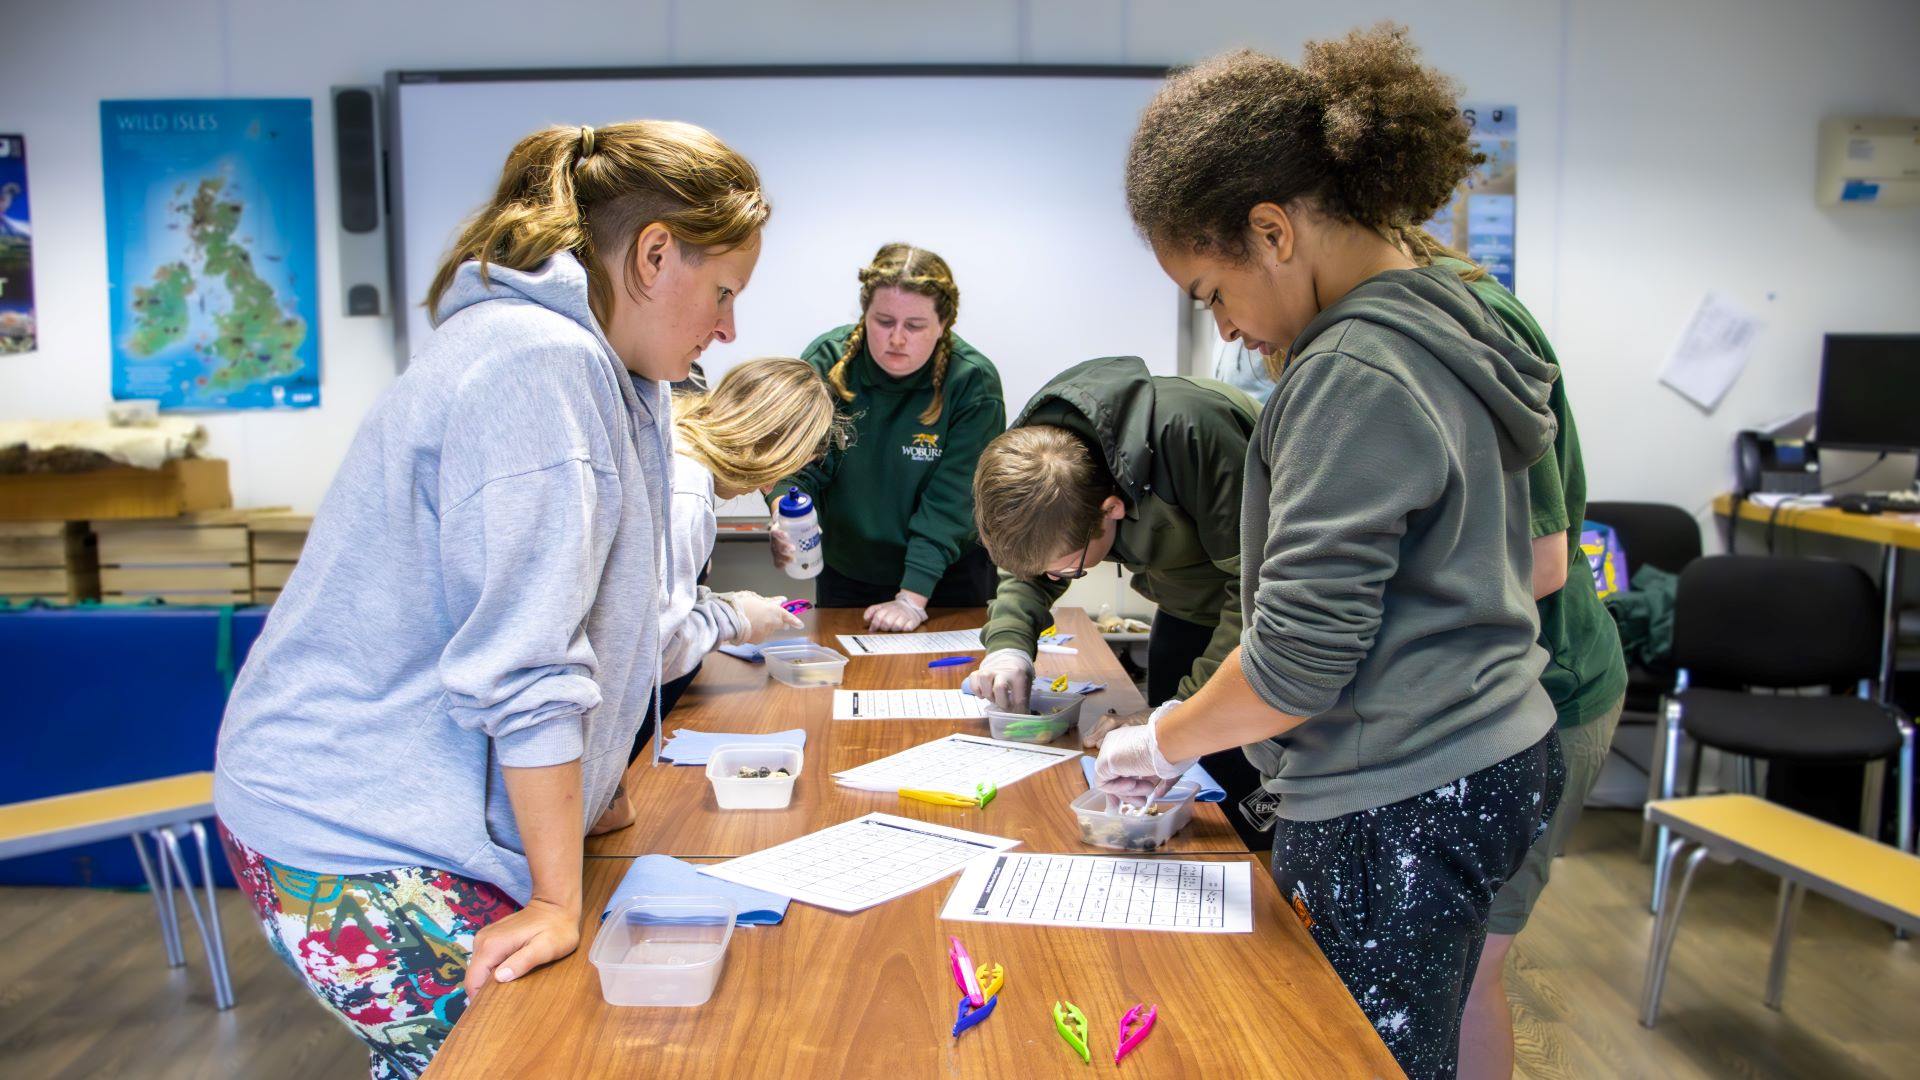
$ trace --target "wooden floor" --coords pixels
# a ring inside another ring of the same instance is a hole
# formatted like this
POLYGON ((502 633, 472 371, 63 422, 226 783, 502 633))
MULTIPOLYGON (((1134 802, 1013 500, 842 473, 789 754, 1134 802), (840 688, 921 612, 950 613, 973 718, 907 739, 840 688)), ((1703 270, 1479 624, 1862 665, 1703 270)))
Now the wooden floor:
MULTIPOLYGON (((1895 942, 1886 929, 1818 897, 1809 897, 1802 913, 1782 1014, 1761 1005, 1775 889, 1772 881, 1757 873, 1709 864, 1702 867, 1681 929, 1659 1026, 1651 1033, 1637 1025, 1637 1003, 1650 919, 1643 907, 1651 873, 1635 858, 1639 819, 1632 813, 1589 811, 1529 927, 1515 945, 1509 975, 1520 1047, 1520 1075, 1528 1077, 1910 1077, 1920 1053, 1920 964, 1913 942, 1895 942)), ((86 890, 0 889, 0 1075, 39 1077, 352 1077, 365 1075, 367 1057, 355 1040, 313 1002, 269 950, 236 893, 222 895, 238 1006, 224 1015, 213 1012, 198 939, 187 927, 188 968, 169 972, 164 966, 150 900, 143 894, 86 890)))

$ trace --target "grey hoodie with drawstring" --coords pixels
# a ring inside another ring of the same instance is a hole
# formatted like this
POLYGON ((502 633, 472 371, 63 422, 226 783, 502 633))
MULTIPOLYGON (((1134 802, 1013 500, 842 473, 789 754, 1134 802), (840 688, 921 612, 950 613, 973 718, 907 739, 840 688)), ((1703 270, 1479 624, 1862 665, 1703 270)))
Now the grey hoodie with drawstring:
POLYGON ((1553 728, 1556 710, 1538 679, 1545 662, 1532 594, 1527 467, 1549 447, 1556 429, 1548 394, 1559 370, 1516 343, 1450 269, 1392 271, 1370 279, 1322 312, 1297 339, 1249 448, 1242 512, 1242 670, 1260 697, 1277 710, 1309 719, 1281 737, 1246 749, 1290 820, 1322 820, 1389 804, 1447 785, 1530 747, 1553 728))
POLYGON ((219 734, 215 780, 215 810, 237 839, 269 858, 306 871, 349 874, 423 865, 492 883, 525 904, 533 885, 501 768, 582 763, 582 831, 608 805, 657 682, 670 428, 665 384, 637 381, 624 369, 589 310, 586 272, 565 253, 528 272, 463 265, 438 311, 438 328, 367 416, 319 509, 300 560, 236 681, 219 734))

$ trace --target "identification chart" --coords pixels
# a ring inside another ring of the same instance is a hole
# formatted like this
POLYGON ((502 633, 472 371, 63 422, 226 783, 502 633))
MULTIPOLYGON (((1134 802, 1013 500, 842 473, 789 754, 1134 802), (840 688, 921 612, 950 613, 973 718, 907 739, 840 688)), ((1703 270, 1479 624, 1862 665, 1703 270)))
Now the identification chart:
POLYGON ((866 656, 978 651, 983 650, 979 629, 959 631, 849 635, 838 635, 838 641, 849 656, 866 656))
POLYGON ((897 719, 963 719, 985 717, 986 702, 957 689, 902 689, 898 690, 834 690, 832 718, 836 720, 897 719))
POLYGON ((882 813, 873 813, 746 856, 701 869, 707 875, 837 911, 854 912, 903 896, 944 878, 980 856, 1012 849, 1019 841, 962 830, 882 813))
POLYGON ((845 786, 873 791, 895 791, 903 788, 972 794, 980 783, 1004 787, 1060 763, 1081 756, 1078 751, 956 733, 835 774, 835 781, 845 786))
POLYGON ((1250 933, 1252 929, 1250 863, 1002 853, 967 866, 942 911, 943 919, 1106 929, 1133 929, 1201 933, 1250 933))

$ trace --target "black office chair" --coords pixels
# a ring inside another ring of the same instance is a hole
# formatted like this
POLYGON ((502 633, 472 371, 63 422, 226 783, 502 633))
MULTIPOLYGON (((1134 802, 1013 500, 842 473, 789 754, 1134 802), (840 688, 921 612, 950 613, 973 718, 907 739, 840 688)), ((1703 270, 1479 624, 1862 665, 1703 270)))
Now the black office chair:
MULTIPOLYGON (((1913 851, 1912 785, 1915 730, 1906 715, 1870 697, 1879 666, 1881 600, 1870 577, 1852 564, 1816 559, 1733 555, 1697 559, 1681 573, 1676 602, 1673 656, 1679 671, 1656 738, 1656 772, 1649 778, 1649 799, 1674 796, 1682 736, 1741 757, 1741 787, 1756 794, 1764 788, 1757 763, 1775 759, 1865 765, 1868 779, 1862 802, 1862 831, 1877 839, 1881 788, 1888 759, 1899 756, 1898 847, 1913 851), (1826 687, 1828 694, 1779 693, 1826 687)), ((1662 894, 1664 868, 1656 861, 1655 898, 1662 894)), ((1666 829, 1660 829, 1655 851, 1666 851, 1666 829)))
MULTIPOLYGON (((1613 528, 1626 554, 1628 579, 1644 564, 1678 575, 1703 553, 1699 525, 1688 511, 1669 504, 1638 502, 1594 502, 1587 505, 1585 518, 1613 528)), ((1675 670, 1670 664, 1648 666, 1629 660, 1625 711, 1659 717, 1662 697, 1672 686, 1675 670)))

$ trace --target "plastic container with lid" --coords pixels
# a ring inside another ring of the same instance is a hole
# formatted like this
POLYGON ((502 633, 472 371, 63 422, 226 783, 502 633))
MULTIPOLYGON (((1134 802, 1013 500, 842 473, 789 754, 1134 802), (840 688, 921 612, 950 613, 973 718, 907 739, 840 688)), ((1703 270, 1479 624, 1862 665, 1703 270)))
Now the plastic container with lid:
POLYGON ((838 686, 843 682, 848 656, 818 644, 807 642, 798 644, 764 646, 761 651, 769 672, 778 681, 794 687, 838 686))
POLYGON ((737 914, 731 901, 721 896, 639 896, 621 900, 605 918, 595 938, 588 958, 598 971, 603 997, 609 1004, 625 1006, 698 1006, 708 1001, 718 983, 737 914))
POLYGON ((1106 809, 1107 796, 1096 789, 1090 790, 1069 804, 1078 818, 1082 842, 1097 847, 1140 852, 1155 851, 1165 846, 1191 819, 1193 802, 1200 790, 1199 784, 1183 780, 1150 805, 1159 812, 1154 815, 1109 813, 1106 809))
POLYGON ((992 737, 1008 741, 1045 744, 1057 739, 1077 724, 1085 699, 1082 695, 1049 691, 1035 688, 1030 695, 1028 713, 1005 712, 988 707, 986 713, 992 737))
POLYGON ((792 744, 730 743, 716 746, 711 752, 706 767, 706 775, 712 786, 720 809, 780 809, 790 805, 795 782, 804 764, 803 748, 792 744), (787 777, 741 778, 738 774, 742 768, 760 768, 787 771, 787 777))

